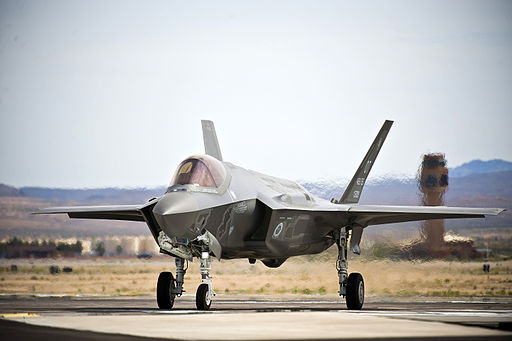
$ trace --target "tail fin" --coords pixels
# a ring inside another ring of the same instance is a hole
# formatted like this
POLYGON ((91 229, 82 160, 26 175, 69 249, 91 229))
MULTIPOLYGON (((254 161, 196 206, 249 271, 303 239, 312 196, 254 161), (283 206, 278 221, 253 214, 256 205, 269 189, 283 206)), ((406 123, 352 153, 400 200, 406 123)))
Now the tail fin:
POLYGON ((358 204, 361 193, 368 175, 383 144, 394 121, 386 120, 376 137, 367 153, 346 189, 341 198, 337 203, 342 204, 358 204))
POLYGON ((221 152, 217 138, 215 128, 213 122, 208 120, 201 120, 202 127, 204 144, 205 148, 205 154, 212 156, 221 161, 222 161, 222 156, 221 152))

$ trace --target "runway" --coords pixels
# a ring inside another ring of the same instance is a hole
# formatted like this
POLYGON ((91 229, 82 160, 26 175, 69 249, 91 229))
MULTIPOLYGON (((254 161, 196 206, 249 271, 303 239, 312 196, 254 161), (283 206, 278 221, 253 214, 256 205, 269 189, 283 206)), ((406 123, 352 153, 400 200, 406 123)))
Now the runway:
POLYGON ((368 297, 363 311, 347 311, 343 301, 334 296, 286 296, 280 297, 229 295, 221 295, 216 298, 209 312, 196 311, 194 297, 190 295, 178 299, 173 310, 163 311, 157 309, 154 297, 37 296, 0 296, 0 339, 62 340, 72 338, 78 340, 145 340, 149 338, 184 340, 299 340, 356 339, 360 340, 379 339, 424 340, 437 339, 453 340, 466 339, 507 340, 512 339, 512 298, 485 298, 447 299, 418 297, 400 298, 368 297))

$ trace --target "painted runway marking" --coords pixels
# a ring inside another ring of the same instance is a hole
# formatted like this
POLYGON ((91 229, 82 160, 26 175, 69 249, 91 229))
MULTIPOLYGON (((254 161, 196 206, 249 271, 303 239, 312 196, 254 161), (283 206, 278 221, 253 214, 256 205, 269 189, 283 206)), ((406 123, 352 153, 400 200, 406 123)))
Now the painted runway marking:
POLYGON ((12 318, 29 317, 39 317, 40 315, 33 313, 8 313, 6 314, 1 314, 0 317, 3 318, 12 318))

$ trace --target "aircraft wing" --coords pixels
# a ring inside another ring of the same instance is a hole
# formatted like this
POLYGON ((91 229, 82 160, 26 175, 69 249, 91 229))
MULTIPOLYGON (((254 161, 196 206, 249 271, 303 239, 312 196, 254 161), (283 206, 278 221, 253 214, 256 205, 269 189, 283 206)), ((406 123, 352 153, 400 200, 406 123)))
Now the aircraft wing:
POLYGON ((436 219, 465 218, 483 218, 487 215, 497 215, 506 209, 499 208, 477 208, 457 207, 435 206, 398 206, 376 205, 351 205, 347 210, 343 210, 348 213, 349 217, 353 224, 365 227, 365 226, 374 225, 412 221, 436 219))
POLYGON ((398 206, 376 205, 344 205, 338 211, 345 218, 341 219, 346 221, 346 225, 351 226, 352 232, 350 242, 350 248, 355 254, 360 254, 360 249, 359 245, 363 231, 365 226, 413 221, 437 219, 466 218, 483 218, 487 215, 497 215, 506 209, 499 208, 471 208, 461 207, 431 206, 398 206))
POLYGON ((118 205, 116 206, 86 206, 64 207, 53 207, 41 209, 33 214, 60 214, 65 213, 71 218, 101 219, 137 221, 145 221, 141 211, 146 205, 118 205))

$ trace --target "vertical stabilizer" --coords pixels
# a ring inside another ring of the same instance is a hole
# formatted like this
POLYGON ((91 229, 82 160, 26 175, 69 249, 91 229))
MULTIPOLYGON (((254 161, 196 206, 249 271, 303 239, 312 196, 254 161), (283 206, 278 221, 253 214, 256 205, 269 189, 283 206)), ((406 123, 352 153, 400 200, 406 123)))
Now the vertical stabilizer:
POLYGON ((386 120, 376 137, 352 179, 346 189, 338 203, 343 204, 358 204, 361 193, 369 173, 382 146, 394 121, 386 120))
POLYGON ((221 161, 222 161, 222 156, 213 122, 208 120, 201 120, 202 125, 203 137, 205 149, 205 154, 212 156, 221 161))

